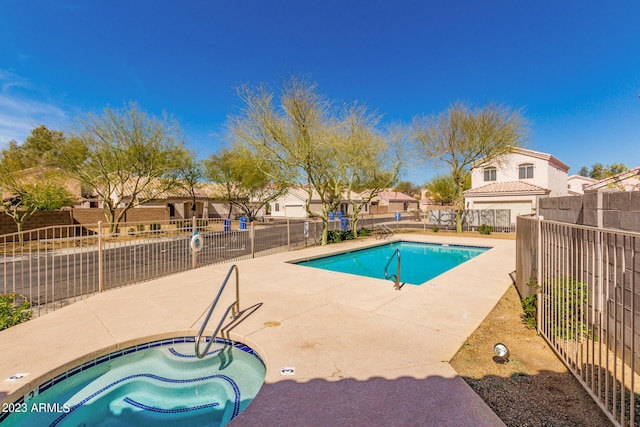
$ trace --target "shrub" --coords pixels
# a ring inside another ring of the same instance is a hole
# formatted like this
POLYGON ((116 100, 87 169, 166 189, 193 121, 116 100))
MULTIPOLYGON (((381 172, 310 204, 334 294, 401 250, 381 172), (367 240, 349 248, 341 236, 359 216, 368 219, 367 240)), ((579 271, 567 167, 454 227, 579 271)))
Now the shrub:
POLYGON ((439 228, 438 227, 434 225, 432 229, 433 232, 438 232, 439 230, 439 228))
POLYGON ((478 232, 481 234, 486 235, 490 235, 493 231, 493 227, 489 225, 486 224, 482 224, 482 225, 478 227, 478 232))
POLYGON ((327 244, 328 243, 338 243, 347 240, 353 240, 354 238, 352 231, 332 230, 328 232, 327 244))
POLYGON ((371 230, 366 228, 361 228, 359 232, 359 236, 364 237, 371 236, 372 232, 371 230))
MULTIPOLYGON (((535 293, 521 300, 521 305, 522 303, 523 313, 522 318, 525 325, 528 329, 537 329, 537 298, 535 293)), ((527 284, 531 289, 536 289, 540 288, 535 277, 531 276, 527 284)))
POLYGON ((31 305, 26 298, 15 293, 10 293, 8 294, 0 295, 0 330, 3 330, 15 325, 26 321, 30 319, 32 315, 32 313, 30 309, 31 305))
MULTIPOLYGON (((588 326, 582 319, 588 303, 587 285, 571 277, 561 277, 551 281, 549 286, 551 294, 547 296, 550 305, 548 309, 556 322, 551 325, 553 334, 564 339, 579 339, 588 334, 588 326)), ((537 328, 537 299, 535 294, 521 300, 523 311, 522 319, 527 328, 533 329, 537 328)), ((530 277, 527 285, 532 288, 540 288, 534 277, 530 277)))

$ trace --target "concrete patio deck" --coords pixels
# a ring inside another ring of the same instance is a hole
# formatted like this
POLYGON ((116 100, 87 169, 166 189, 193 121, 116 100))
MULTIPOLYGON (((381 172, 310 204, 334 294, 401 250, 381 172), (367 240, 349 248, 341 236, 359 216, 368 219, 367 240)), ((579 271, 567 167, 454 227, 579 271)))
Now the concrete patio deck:
MULTIPOLYGON (((391 282, 297 266, 287 262, 380 243, 372 238, 278 254, 239 262, 241 309, 260 304, 257 310, 245 318, 231 332, 231 337, 252 347, 262 356, 267 366, 265 383, 255 400, 230 425, 291 426, 472 426, 504 426, 502 422, 454 371, 448 363, 499 300, 511 283, 509 275, 515 268, 515 240, 504 240, 408 234, 397 235, 395 239, 488 246, 492 249, 420 286, 406 285, 398 292, 391 282), (282 367, 295 367, 295 376, 281 376, 282 367)), ((206 312, 231 264, 221 264, 202 268, 99 294, 42 317, 0 332, 0 402, 11 402, 54 376, 104 353, 160 338, 195 335, 206 312), (29 373, 22 380, 10 382, 4 381, 16 373, 29 373)), ((232 289, 227 289, 221 305, 232 297, 232 289)))

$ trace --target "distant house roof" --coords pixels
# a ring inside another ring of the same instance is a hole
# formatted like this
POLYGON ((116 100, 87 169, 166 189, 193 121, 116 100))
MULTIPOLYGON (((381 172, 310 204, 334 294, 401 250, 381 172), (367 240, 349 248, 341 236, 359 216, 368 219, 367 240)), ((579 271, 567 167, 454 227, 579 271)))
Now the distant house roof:
POLYGON ((512 181, 508 182, 496 182, 477 188, 464 191, 464 196, 483 196, 506 195, 522 195, 527 194, 532 195, 543 195, 548 194, 551 190, 520 181, 512 181))
POLYGON ((373 200, 379 199, 383 199, 392 202, 416 202, 418 200, 404 193, 400 192, 386 190, 379 193, 373 200))
MULTIPOLYGON (((288 193, 299 199, 303 201, 307 200, 309 196, 309 186, 303 187, 291 187, 287 189, 288 193)), ((311 188, 311 202, 320 202, 320 196, 315 188, 311 188)), ((351 191, 351 200, 360 200, 360 196, 355 192, 351 191)), ((347 201, 349 195, 348 190, 342 190, 342 199, 347 201)))
POLYGON ((596 182, 585 187, 585 192, 590 191, 623 191, 640 190, 640 167, 636 167, 620 173, 603 179, 596 182))

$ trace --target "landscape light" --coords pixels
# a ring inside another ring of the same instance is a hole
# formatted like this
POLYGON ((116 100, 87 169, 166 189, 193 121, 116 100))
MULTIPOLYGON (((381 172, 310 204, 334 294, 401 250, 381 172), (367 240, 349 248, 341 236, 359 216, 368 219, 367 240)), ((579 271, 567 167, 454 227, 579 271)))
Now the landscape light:
POLYGON ((510 353, 508 348, 505 344, 499 343, 498 343, 494 345, 494 351, 495 357, 492 359, 498 363, 504 363, 508 362, 508 357, 509 359, 510 353))

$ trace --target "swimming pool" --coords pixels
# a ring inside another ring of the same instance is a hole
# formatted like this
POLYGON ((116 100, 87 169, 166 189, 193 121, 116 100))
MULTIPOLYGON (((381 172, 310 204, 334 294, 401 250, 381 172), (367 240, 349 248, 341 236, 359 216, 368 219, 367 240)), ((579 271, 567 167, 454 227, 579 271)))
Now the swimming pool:
MULTIPOLYGON (((401 274, 400 281, 408 284, 419 285, 472 258, 490 249, 489 247, 483 247, 400 241, 329 256, 296 262, 299 265, 375 278, 384 279, 384 268, 396 249, 400 249, 401 259, 401 274)), ((394 259, 389 265, 388 274, 395 274, 397 270, 397 264, 394 259)))
POLYGON ((248 406, 264 382, 266 368, 258 354, 244 344, 216 339, 208 354, 201 360, 194 355, 194 337, 182 337, 142 344, 103 356, 68 371, 41 385, 27 396, 13 404, 11 414, 2 421, 2 425, 23 426, 113 426, 117 425, 138 426, 148 425, 177 426, 193 425, 204 426, 224 426, 248 406))

